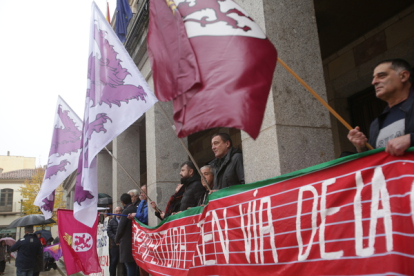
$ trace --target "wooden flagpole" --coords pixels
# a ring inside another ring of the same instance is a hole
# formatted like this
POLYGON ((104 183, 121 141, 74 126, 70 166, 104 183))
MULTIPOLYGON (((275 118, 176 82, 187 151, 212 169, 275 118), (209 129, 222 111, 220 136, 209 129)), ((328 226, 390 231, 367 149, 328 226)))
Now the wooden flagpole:
MULTIPOLYGON (((289 67, 278 57, 277 59, 280 64, 292 75, 313 95, 318 101, 328 109, 331 114, 335 116, 348 130, 352 130, 353 128, 331 107, 304 81, 289 67)), ((366 143, 365 142, 365 146, 370 150, 374 149, 373 148, 370 144, 366 143)))
MULTIPOLYGON (((177 137, 180 141, 182 146, 193 163, 201 177, 205 182, 208 190, 210 192, 211 190, 209 186, 207 181, 204 176, 201 172, 191 153, 190 153, 188 149, 184 143, 182 139, 177 137)), ((167 119, 172 127, 174 127, 174 125, 172 122, 159 102, 155 103, 159 106, 162 111, 164 115, 167 119)))

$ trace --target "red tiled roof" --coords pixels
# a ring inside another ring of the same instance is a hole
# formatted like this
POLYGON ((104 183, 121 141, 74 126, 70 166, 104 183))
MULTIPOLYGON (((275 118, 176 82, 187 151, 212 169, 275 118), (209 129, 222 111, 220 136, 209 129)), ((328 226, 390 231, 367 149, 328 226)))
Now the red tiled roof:
POLYGON ((1 173, 0 175, 0 179, 29 179, 35 174, 36 174, 37 169, 19 169, 21 170, 9 171, 11 172, 1 173))

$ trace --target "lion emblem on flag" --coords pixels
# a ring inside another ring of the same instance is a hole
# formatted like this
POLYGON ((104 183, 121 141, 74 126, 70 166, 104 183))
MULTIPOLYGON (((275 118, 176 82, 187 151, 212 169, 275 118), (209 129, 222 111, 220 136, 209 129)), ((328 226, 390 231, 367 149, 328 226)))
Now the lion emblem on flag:
POLYGON ((198 36, 242 36, 266 39, 266 36, 260 28, 247 13, 238 5, 234 2, 230 0, 174 0, 178 9, 183 17, 188 37, 190 38, 198 36))
POLYGON ((76 252, 83 252, 87 251, 92 248, 93 244, 93 240, 91 235, 87 233, 74 233, 73 236, 72 247, 75 251, 76 252))

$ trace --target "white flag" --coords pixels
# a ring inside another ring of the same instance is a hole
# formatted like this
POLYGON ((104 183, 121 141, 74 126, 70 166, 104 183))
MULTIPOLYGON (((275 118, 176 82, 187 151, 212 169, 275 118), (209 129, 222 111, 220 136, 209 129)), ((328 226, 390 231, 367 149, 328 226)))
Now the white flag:
POLYGON ((88 79, 88 86, 85 106, 83 136, 83 150, 78 169, 78 174, 75 192, 74 217, 82 223, 91 227, 97 218, 98 187, 96 165, 96 156, 107 144, 124 131, 157 102, 156 98, 126 50, 101 12, 93 1, 90 33, 88 79))
POLYGON ((45 217, 47 219, 51 218, 54 206, 55 190, 77 167, 81 150, 82 126, 82 121, 73 111, 59 95, 56 108, 53 133, 51 146, 49 154, 48 162, 41 188, 34 202, 34 205, 39 206, 45 217))

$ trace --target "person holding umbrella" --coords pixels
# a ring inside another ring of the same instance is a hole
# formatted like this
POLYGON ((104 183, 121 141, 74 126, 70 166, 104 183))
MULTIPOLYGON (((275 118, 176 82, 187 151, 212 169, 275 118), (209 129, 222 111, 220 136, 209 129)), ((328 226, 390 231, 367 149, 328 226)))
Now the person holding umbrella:
POLYGON ((18 252, 15 264, 16 268, 16 276, 32 276, 34 272, 37 267, 38 256, 42 256, 43 260, 43 248, 41 243, 37 237, 33 232, 33 226, 25 226, 25 236, 13 245, 10 250, 13 252, 18 250, 18 252))
MULTIPOLYGON (((11 259, 10 252, 10 247, 17 242, 12 238, 10 237, 5 237, 0 239, 0 260, 2 259, 1 256, 2 252, 5 251, 5 262, 9 262, 10 264, 10 257, 11 259)), ((4 270, 2 271, 0 270, 0 276, 4 270)), ((1 269, 1 264, 0 262, 0 267, 1 269)))

